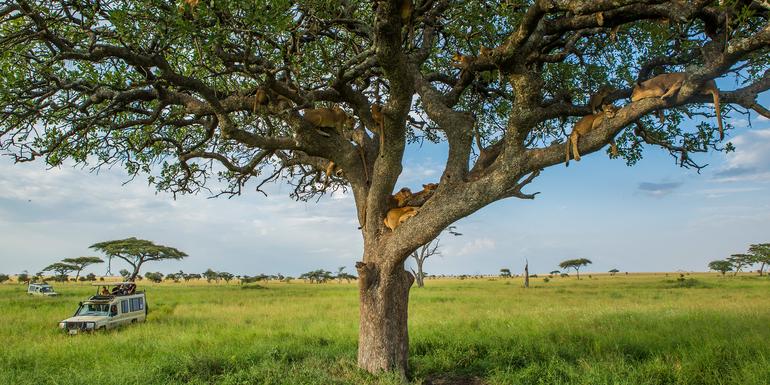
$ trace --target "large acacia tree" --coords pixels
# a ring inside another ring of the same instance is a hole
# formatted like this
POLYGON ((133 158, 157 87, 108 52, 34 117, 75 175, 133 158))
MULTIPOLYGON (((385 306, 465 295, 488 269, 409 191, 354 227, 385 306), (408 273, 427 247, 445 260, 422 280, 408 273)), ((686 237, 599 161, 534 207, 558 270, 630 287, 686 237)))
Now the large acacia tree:
POLYGON ((402 265, 413 250, 435 238, 446 226, 492 203, 507 198, 533 199, 534 194, 521 191, 545 169, 564 162, 566 134, 577 119, 590 113, 588 97, 605 84, 614 88, 606 100, 624 108, 578 142, 582 155, 598 151, 616 137, 620 156, 631 165, 639 160, 646 145, 670 152, 683 167, 700 167, 694 153, 732 148, 718 141, 710 98, 696 91, 707 80, 727 76, 721 97, 726 116, 752 109, 770 118, 770 112, 756 103, 757 94, 770 88, 767 51, 770 38, 767 1, 499 0, 495 1, 417 0, 413 12, 402 17, 403 0, 308 0, 222 1, 178 3, 168 0, 5 0, 0 9, 0 148, 19 162, 41 159, 55 167, 68 160, 97 167, 122 163, 132 176, 144 172, 159 189, 179 193, 198 193, 213 176, 229 184, 224 193, 239 194, 244 187, 261 192, 265 182, 281 180, 293 186, 293 197, 306 200, 341 187, 353 193, 365 247, 358 268, 360 296, 359 366, 367 370, 407 370, 407 302, 413 278, 402 265), (383 225, 401 169, 406 145, 425 140, 445 143, 448 153, 438 189, 421 207, 418 214, 392 232, 383 225), (686 71, 686 83, 669 99, 652 98, 629 103, 633 82, 671 71, 686 71), (356 119, 355 128, 341 132, 318 131, 302 118, 302 107, 339 105, 356 119), (370 107, 376 100, 384 103, 384 147, 380 147, 370 107), (322 172, 333 160, 340 171, 327 187, 322 172), (468 57, 462 70, 451 64, 456 51, 468 57), (705 115, 707 124, 681 125, 683 119, 705 115), (659 125, 650 114, 665 109, 665 122, 659 125), (258 90, 265 91, 272 105, 259 105, 258 90))
POLYGON ((90 248, 105 253, 110 261, 114 258, 118 258, 126 262, 132 267, 132 271, 124 275, 125 280, 134 282, 139 275, 141 267, 148 262, 168 260, 181 260, 189 255, 175 248, 162 245, 157 245, 150 241, 131 237, 131 238, 101 242, 90 246, 90 248))
POLYGON ((81 256, 83 257, 70 258, 66 258, 61 261, 67 264, 70 264, 77 267, 75 280, 78 280, 79 276, 83 269, 90 265, 105 262, 101 258, 95 257, 81 256))

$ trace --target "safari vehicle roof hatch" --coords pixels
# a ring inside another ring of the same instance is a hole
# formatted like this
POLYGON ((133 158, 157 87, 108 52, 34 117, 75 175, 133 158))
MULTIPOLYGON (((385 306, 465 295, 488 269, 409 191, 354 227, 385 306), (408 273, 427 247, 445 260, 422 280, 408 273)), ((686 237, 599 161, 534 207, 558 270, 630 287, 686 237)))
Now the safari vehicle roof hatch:
POLYGON ((94 301, 109 301, 118 296, 123 296, 141 293, 144 291, 137 291, 137 285, 133 282, 112 282, 110 283, 104 282, 102 283, 92 283, 91 286, 96 286, 97 288, 96 294, 90 297, 89 300, 94 301), (109 287, 113 287, 110 291, 109 287))

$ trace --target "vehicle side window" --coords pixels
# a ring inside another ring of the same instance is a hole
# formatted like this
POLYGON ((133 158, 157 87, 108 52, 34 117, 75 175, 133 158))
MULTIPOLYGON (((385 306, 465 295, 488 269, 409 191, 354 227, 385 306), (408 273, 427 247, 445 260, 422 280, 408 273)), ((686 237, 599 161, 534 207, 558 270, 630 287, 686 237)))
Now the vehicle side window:
POLYGON ((127 300, 122 300, 121 303, 121 313, 125 313, 129 312, 129 301, 127 300))
POLYGON ((140 298, 132 298, 130 299, 131 309, 132 313, 134 311, 144 310, 143 298, 139 297, 140 298))

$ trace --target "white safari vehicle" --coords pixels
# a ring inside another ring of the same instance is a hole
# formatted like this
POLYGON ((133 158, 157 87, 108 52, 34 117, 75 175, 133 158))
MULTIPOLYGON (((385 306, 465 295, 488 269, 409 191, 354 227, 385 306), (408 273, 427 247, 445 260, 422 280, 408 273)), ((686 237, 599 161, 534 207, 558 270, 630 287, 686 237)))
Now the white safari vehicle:
POLYGON ((122 282, 107 284, 93 284, 102 288, 97 288, 97 294, 80 303, 79 307, 73 316, 60 322, 58 327, 70 334, 76 334, 82 331, 91 331, 103 329, 110 329, 133 323, 145 321, 148 310, 145 293, 141 291, 136 291, 136 285, 132 282, 122 282), (112 290, 107 289, 112 286, 112 290))
POLYGON ((29 283, 27 294, 31 295, 44 296, 58 296, 59 294, 54 291, 53 287, 46 283, 29 283))

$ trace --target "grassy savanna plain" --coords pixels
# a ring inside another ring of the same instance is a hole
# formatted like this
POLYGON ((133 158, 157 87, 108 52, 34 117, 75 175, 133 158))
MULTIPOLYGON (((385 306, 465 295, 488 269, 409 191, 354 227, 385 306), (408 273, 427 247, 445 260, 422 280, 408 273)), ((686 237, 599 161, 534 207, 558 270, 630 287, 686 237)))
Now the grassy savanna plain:
MULTIPOLYGON (((410 297, 410 382, 416 384, 460 383, 487 384, 770 384, 770 279, 749 274, 723 278, 714 273, 688 275, 684 285, 676 281, 677 273, 610 275, 556 278, 546 283, 541 278, 533 279, 531 289, 522 289, 520 279, 456 279, 428 280, 424 289, 413 288, 410 297)), ((356 284, 267 283, 245 289, 236 284, 143 283, 150 307, 148 322, 111 331, 69 337, 56 328, 58 321, 71 315, 79 302, 93 292, 93 287, 72 283, 54 285, 63 295, 58 298, 34 298, 26 295, 24 286, 11 283, 0 285, 0 384, 398 384, 400 379, 387 375, 372 376, 356 368, 358 309, 356 284)))

